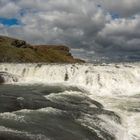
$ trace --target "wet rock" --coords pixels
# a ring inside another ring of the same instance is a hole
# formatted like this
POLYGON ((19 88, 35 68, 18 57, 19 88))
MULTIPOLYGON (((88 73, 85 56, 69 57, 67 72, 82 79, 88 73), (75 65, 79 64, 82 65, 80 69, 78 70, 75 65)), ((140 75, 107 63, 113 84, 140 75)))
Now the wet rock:
POLYGON ((5 80, 4 79, 0 74, 0 84, 3 84, 5 80))
POLYGON ((9 82, 18 82, 18 79, 19 77, 6 72, 0 72, 0 84, 3 84, 9 82))
POLYGON ((68 81, 69 77, 67 73, 65 75, 65 79, 63 80, 68 81))

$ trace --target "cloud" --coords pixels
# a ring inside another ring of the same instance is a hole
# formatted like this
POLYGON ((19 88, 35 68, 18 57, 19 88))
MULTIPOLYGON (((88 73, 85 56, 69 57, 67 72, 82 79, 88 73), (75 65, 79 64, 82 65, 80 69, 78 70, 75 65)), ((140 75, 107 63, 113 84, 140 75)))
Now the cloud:
POLYGON ((106 24, 106 25, 103 30, 101 30, 98 34, 98 43, 102 44, 102 45, 106 44, 108 45, 104 46, 107 50, 108 48, 112 50, 136 51, 140 50, 140 30, 138 30, 140 27, 140 16, 135 16, 135 18, 129 19, 124 19, 126 18, 113 20, 110 23, 106 24))
POLYGON ((130 0, 109 0, 105 1, 101 0, 96 0, 97 3, 98 1, 99 5, 100 5, 108 12, 112 12, 110 13, 114 12, 117 13, 122 17, 127 17, 135 15, 135 14, 139 14, 140 12, 140 7, 139 9, 140 5, 140 1, 138 0, 132 0, 134 1, 130 0))
POLYGON ((116 55, 115 59, 121 56, 121 58, 134 55, 140 51, 140 30, 139 32, 140 24, 140 0, 133 0, 133 3, 129 0, 110 0, 106 1, 98 0, 54 0, 56 1, 48 0, 28 0, 30 1, 22 0, 0 0, 0 17, 7 18, 14 18, 20 21, 21 25, 13 25, 9 27, 0 24, 0 34, 12 36, 28 40, 30 42, 36 44, 44 43, 53 44, 65 44, 71 47, 73 53, 78 57, 83 57, 88 60, 105 58, 110 59, 116 55))
POLYGON ((0 17, 7 18, 12 18, 13 16, 17 16, 18 14, 19 9, 20 11, 20 7, 17 5, 15 5, 17 4, 9 0, 0 0, 0 17))

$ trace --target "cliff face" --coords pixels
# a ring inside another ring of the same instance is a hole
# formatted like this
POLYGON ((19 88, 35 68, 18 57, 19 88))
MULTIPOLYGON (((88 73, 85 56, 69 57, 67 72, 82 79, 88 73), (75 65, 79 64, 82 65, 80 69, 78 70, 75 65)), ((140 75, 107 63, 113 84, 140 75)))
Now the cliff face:
POLYGON ((36 45, 36 46, 28 44, 26 41, 2 36, 0 36, 0 62, 14 62, 23 63, 21 62, 27 63, 31 62, 32 63, 46 62, 57 63, 69 63, 84 62, 84 61, 77 59, 73 58, 73 57, 70 52, 70 50, 67 46, 59 45, 36 45))

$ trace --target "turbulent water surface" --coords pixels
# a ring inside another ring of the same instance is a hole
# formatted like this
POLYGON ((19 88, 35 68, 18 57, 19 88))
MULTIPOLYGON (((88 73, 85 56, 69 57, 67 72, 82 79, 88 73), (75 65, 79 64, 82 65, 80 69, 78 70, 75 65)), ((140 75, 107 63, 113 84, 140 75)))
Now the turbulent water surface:
POLYGON ((0 73, 5 84, 0 85, 0 140, 140 140, 140 64, 107 64, 98 65, 86 64, 82 65, 76 64, 63 65, 55 64, 52 65, 48 64, 0 64, 0 73))

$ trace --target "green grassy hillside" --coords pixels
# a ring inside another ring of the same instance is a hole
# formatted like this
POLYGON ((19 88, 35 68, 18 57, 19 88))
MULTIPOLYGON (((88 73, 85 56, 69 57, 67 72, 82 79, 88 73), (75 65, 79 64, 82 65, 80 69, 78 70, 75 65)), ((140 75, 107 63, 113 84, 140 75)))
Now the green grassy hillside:
POLYGON ((30 62, 35 63, 44 62, 48 62, 57 63, 55 62, 62 63, 69 63, 84 62, 84 61, 77 59, 73 58, 73 57, 70 52, 68 47, 61 45, 43 45, 33 46, 29 44, 26 43, 26 41, 10 38, 8 37, 0 36, 0 62, 15 62, 20 63, 24 62, 26 63, 30 62))

